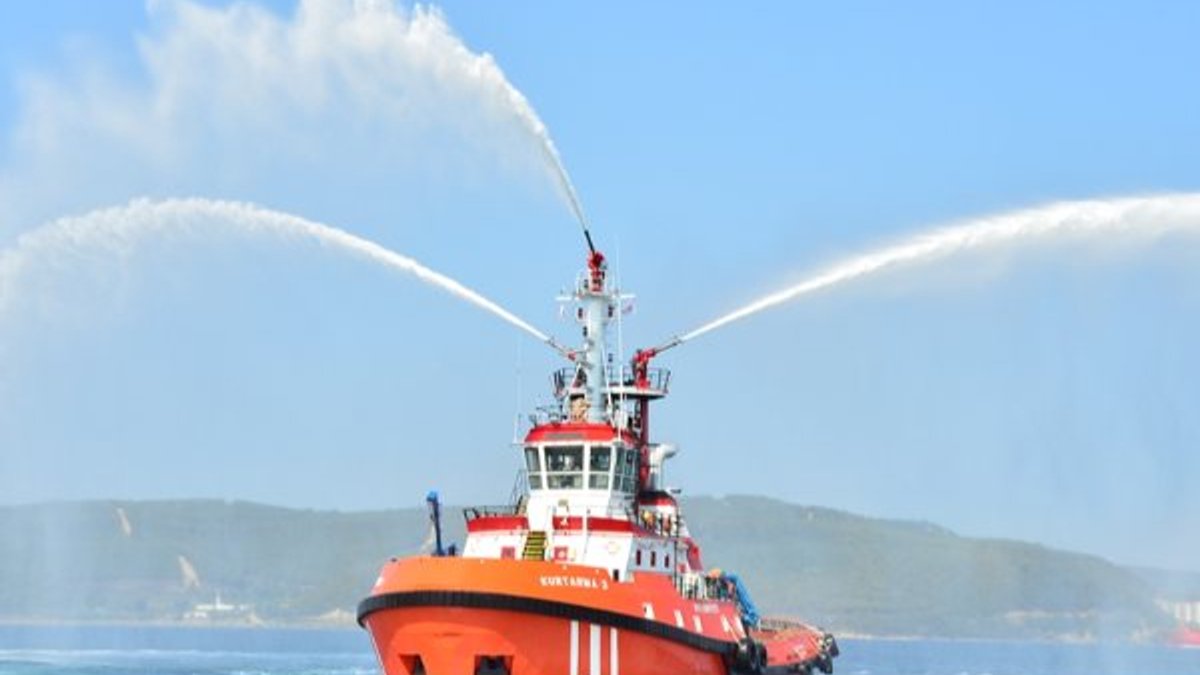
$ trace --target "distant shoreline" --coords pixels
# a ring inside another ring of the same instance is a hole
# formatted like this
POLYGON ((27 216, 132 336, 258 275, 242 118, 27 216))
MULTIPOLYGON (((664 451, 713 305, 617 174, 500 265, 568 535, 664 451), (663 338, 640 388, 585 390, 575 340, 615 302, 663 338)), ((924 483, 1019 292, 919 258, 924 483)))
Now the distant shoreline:
MULTIPOLYGON (((1150 644, 1169 639, 1176 622, 1166 606, 1200 599, 1200 575, 1126 569, 1092 556, 1020 542, 966 538, 927 523, 875 519, 818 507, 792 505, 767 498, 730 496, 723 499, 688 498, 689 528, 710 543, 704 557, 750 579, 753 593, 766 613, 796 614, 803 621, 831 628, 838 637, 871 640, 973 639, 1068 643, 1150 644), (768 523, 772 536, 760 536, 768 523)), ((97 626, 184 630, 258 629, 356 631, 352 601, 365 595, 382 562, 406 547, 395 540, 428 529, 428 514, 418 507, 377 513, 324 513, 237 502, 178 500, 121 503, 124 519, 110 502, 65 503, 0 510, 0 626, 92 627, 97 626), (88 561, 82 569, 71 561, 88 561)), ((462 539, 466 524, 453 518, 446 522, 447 539, 462 539)))
POLYGON ((355 632, 361 630, 355 623, 327 622, 298 622, 262 621, 255 623, 240 621, 221 622, 217 621, 207 621, 203 622, 161 619, 144 620, 128 619, 65 619, 13 617, 0 617, 0 627, 23 627, 36 628, 40 627, 63 628, 81 627, 92 628, 148 628, 215 629, 226 630, 233 629, 256 630, 299 630, 355 632))

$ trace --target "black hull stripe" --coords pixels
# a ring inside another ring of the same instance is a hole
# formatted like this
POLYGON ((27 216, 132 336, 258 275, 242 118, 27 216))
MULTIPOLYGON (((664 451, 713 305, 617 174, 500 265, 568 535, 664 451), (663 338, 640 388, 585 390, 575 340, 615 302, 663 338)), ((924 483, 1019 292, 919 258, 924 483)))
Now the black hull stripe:
POLYGON ((737 644, 700 635, 675 626, 643 618, 591 607, 533 598, 501 594, 454 591, 412 591, 387 593, 366 598, 358 605, 357 620, 361 627, 366 617, 375 612, 389 609, 433 606, 486 609, 529 613, 610 626, 621 629, 634 631, 681 643, 693 648, 731 658, 736 652, 737 644))

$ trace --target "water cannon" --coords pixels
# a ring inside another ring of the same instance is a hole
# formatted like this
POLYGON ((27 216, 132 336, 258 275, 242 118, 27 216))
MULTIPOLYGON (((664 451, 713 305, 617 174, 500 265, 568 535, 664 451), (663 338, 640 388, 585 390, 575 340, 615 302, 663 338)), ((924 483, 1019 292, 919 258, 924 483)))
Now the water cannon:
MULTIPOLYGON (((595 293, 599 293, 603 292, 607 266, 606 260, 603 254, 599 251, 591 247, 587 262, 589 272, 590 290, 595 293)), ((589 248, 590 246, 590 237, 589 239, 589 248)))
POLYGON ((631 363, 631 367, 635 386, 641 388, 649 388, 648 369, 650 361, 658 352, 653 348, 644 350, 638 349, 634 354, 631 363))
POLYGON ((569 361, 574 362, 577 360, 577 354, 575 350, 562 345, 552 337, 548 337, 544 342, 553 349, 569 361))
POLYGON ((631 363, 635 386, 643 388, 649 387, 649 365, 651 360, 659 354, 682 343, 682 338, 674 337, 659 346, 637 350, 634 354, 631 363))
POLYGON ((586 224, 581 221, 581 224, 586 243, 590 253, 593 254, 598 253, 595 247, 589 230, 586 224))

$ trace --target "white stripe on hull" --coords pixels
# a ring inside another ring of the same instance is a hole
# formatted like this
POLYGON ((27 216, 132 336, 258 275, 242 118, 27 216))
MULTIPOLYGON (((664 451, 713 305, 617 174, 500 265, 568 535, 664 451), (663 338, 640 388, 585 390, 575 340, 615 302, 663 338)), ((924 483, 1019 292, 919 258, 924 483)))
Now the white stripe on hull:
POLYGON ((619 663, 618 640, 618 630, 614 627, 610 627, 610 675, 619 675, 619 663))
POLYGON ((579 621, 570 621, 570 628, 569 659, 569 671, 570 675, 579 675, 579 621))
POLYGON ((601 627, 592 623, 590 627, 589 654, 589 675, 603 675, 601 671, 601 627))

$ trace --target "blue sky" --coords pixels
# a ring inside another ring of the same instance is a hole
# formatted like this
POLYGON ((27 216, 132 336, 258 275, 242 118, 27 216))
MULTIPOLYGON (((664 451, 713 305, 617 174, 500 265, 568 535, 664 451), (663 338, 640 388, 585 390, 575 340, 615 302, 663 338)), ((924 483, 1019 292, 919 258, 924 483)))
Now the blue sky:
MULTIPOLYGON (((1200 10, 1190 3, 856 3, 547 5, 454 2, 437 5, 447 27, 471 53, 489 53, 549 127, 604 248, 639 303, 622 336, 628 346, 659 342, 842 258, 941 224, 1062 200, 1200 190, 1200 88, 1195 87, 1200 10)), ((1200 570, 1199 358, 1200 238, 1182 232, 1148 240, 1064 240, 963 255, 854 282, 721 329, 662 358, 676 372, 673 396, 659 408, 657 434, 683 447, 669 478, 693 494, 758 493, 874 515, 926 519, 967 534, 1028 539, 1130 562, 1200 570)), ((217 234, 147 240, 126 255, 81 251, 67 261, 34 261, 0 325, 0 503, 83 497, 227 497, 319 508, 412 506, 433 486, 457 503, 504 500, 518 462, 508 443, 515 414, 542 401, 555 355, 493 318, 415 281, 317 247, 217 234)), ((0 247, 49 220, 146 196, 239 199, 300 215, 368 237, 465 282, 556 336, 575 338, 552 301, 582 263, 580 236, 528 134, 474 91, 431 78, 429 63, 364 59, 352 44, 313 47, 345 69, 338 88, 309 100, 315 73, 273 54, 299 20, 291 2, 253 5, 63 1, 7 5, 0 14, 0 247)))

